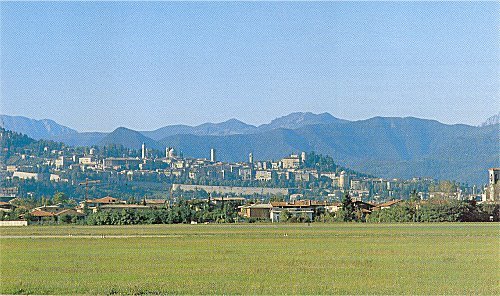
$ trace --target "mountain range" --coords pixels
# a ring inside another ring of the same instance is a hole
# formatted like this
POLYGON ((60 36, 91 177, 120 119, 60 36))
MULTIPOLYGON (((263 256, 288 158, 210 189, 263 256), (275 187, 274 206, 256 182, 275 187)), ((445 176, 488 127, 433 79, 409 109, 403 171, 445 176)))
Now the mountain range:
POLYGON ((495 125, 500 123, 500 111, 499 113, 494 115, 490 117, 484 122, 479 126, 484 126, 495 125))
POLYGON ((68 127, 59 124, 54 121, 49 119, 45 119, 37 120, 21 116, 14 116, 0 115, 0 125, 5 128, 9 130, 28 135, 32 138, 37 139, 55 139, 69 135, 78 133, 77 131, 68 127))
POLYGON ((448 179, 476 184, 487 183, 487 168, 498 167, 500 162, 499 141, 499 123, 494 118, 477 127, 463 124, 447 125, 437 121, 410 117, 376 117, 365 120, 350 121, 337 118, 328 113, 317 114, 297 112, 275 119, 269 123, 258 126, 250 125, 233 118, 221 123, 207 123, 196 126, 178 125, 167 126, 151 131, 136 131, 122 127, 118 128, 111 133, 89 132, 80 133, 75 130, 58 124, 51 120, 35 120, 23 117, 1 115, 0 119, 4 128, 25 134, 36 139, 48 139, 79 146, 118 144, 131 148, 139 149, 143 142, 148 147, 162 150, 167 146, 173 147, 191 157, 209 157, 209 148, 215 148, 219 159, 226 161, 242 161, 247 159, 248 153, 252 152, 256 159, 278 159, 289 153, 309 151, 331 155, 338 163, 360 171, 387 178, 411 178, 417 176, 433 177, 439 179, 448 179))

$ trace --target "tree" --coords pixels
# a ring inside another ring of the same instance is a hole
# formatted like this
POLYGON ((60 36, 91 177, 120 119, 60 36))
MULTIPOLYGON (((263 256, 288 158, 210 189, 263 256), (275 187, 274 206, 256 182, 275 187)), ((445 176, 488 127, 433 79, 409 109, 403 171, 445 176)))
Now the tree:
POLYGON ((67 202, 67 198, 65 194, 62 192, 56 192, 53 197, 53 200, 54 204, 60 204, 58 203, 65 204, 67 202))
POLYGON ((72 222, 72 218, 69 214, 65 214, 60 217, 60 221, 64 223, 70 223, 72 222))
POLYGON ((287 222, 291 219, 292 215, 286 210, 285 210, 281 212, 279 218, 279 222, 287 222))
POLYGON ((45 206, 50 205, 54 204, 53 203, 52 199, 49 197, 42 196, 41 201, 41 205, 45 206))
POLYGON ((347 222, 352 221, 354 218, 354 211, 355 213, 354 205, 349 194, 349 193, 346 192, 342 201, 342 207, 344 215, 344 221, 347 222))
POLYGON ((271 197, 270 198, 270 202, 283 202, 285 200, 283 196, 281 194, 279 195, 274 195, 271 197))
POLYGON ((412 202, 416 202, 420 201, 420 197, 419 197, 417 192, 414 188, 414 191, 413 189, 410 195, 410 201, 412 202))

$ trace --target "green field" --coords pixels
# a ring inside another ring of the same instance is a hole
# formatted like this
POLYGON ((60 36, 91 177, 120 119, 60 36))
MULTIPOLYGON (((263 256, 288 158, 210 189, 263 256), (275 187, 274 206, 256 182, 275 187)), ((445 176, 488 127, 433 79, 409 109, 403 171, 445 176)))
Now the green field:
POLYGON ((32 226, 20 228, 4 227, 0 229, 1 294, 211 294, 435 294, 500 295, 500 223, 470 224, 334 224, 305 224, 275 225, 248 224, 240 225, 164 225, 142 226, 32 226))

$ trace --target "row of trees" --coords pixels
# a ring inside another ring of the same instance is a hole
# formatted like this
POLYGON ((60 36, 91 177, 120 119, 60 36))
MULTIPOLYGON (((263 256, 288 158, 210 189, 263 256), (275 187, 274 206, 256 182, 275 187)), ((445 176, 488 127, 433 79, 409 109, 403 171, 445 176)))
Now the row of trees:
POLYGON ((370 213, 357 208, 348 195, 345 195, 342 204, 342 209, 334 213, 323 213, 316 216, 316 221, 327 222, 358 222, 381 223, 427 222, 475 222, 500 221, 500 204, 478 204, 474 201, 442 200, 436 200, 420 201, 418 198, 414 197, 407 201, 404 201, 390 208, 377 210, 370 213))
POLYGON ((193 221, 199 223, 209 222, 224 223, 229 223, 237 221, 238 217, 237 210, 237 205, 231 202, 227 202, 223 205, 209 205, 205 203, 193 204, 185 201, 181 201, 172 207, 168 208, 142 210, 101 211, 89 214, 83 222, 89 225, 121 225, 144 224, 166 224, 189 223, 193 221))
MULTIPOLYGON (((315 216, 315 222, 357 222, 380 223, 429 222, 473 222, 500 221, 500 205, 490 204, 477 205, 472 203, 458 201, 417 204, 405 202, 387 209, 380 210, 365 214, 360 210, 349 206, 334 213, 327 213, 320 210, 315 216)), ((207 222, 228 223, 239 221, 236 204, 228 202, 223 205, 209 206, 205 203, 189 203, 182 201, 173 207, 156 209, 142 210, 100 211, 93 213, 89 213, 83 220, 71 215, 47 218, 48 222, 77 223, 92 225, 120 225, 143 224, 167 224, 196 222, 201 223, 207 222)), ((29 212, 26 208, 18 208, 11 212, 1 213, 0 220, 18 220, 21 214, 28 220, 31 218, 29 212)), ((294 216, 284 210, 280 218, 280 222, 293 223, 306 223, 313 222, 306 216, 294 216)), ((248 219, 248 222, 256 222, 256 219, 248 219)))
POLYGON ((499 217, 500 205, 488 204, 484 204, 478 205, 474 202, 456 201, 447 201, 443 202, 430 202, 423 204, 412 204, 409 202, 405 202, 399 205, 386 209, 373 212, 366 217, 366 221, 379 223, 388 222, 475 222, 500 221, 499 217))

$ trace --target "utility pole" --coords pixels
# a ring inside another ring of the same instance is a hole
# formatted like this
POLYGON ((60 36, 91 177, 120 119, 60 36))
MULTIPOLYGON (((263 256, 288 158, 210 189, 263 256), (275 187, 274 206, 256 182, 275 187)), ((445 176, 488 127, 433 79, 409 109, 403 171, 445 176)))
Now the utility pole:
POLYGON ((86 203, 88 199, 88 183, 89 181, 87 177, 85 183, 86 188, 85 201, 86 203))
POLYGON ((85 191, 85 201, 89 200, 88 199, 88 196, 89 184, 95 184, 100 183, 100 180, 93 180, 89 181, 89 180, 87 177, 85 182, 83 182, 79 183, 80 186, 85 185, 86 188, 85 189, 86 193, 85 191))

